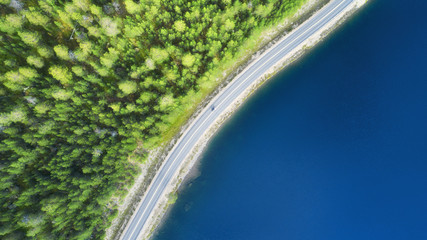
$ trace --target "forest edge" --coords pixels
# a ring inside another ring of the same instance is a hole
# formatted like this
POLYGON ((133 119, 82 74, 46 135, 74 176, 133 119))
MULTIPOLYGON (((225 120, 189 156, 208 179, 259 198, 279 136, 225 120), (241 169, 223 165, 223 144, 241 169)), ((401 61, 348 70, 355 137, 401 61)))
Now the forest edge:
MULTIPOLYGON (((286 17, 277 24, 263 31, 259 36, 263 36, 262 40, 252 49, 233 64, 224 73, 221 80, 215 90, 202 101, 187 122, 181 126, 180 131, 168 144, 156 149, 151 152, 147 161, 142 168, 142 172, 136 181, 119 210, 119 215, 113 222, 111 227, 107 230, 106 239, 119 239, 139 203, 138 199, 142 199, 144 193, 168 154, 182 134, 206 106, 210 104, 210 100, 220 93, 230 81, 244 69, 253 62, 264 52, 271 48, 275 43, 280 41, 288 32, 296 27, 311 16, 318 10, 331 1, 327 0, 319 1, 313 0, 308 0, 298 12, 291 17, 286 17)), ((229 106, 227 111, 222 114, 205 132, 204 136, 198 142, 184 161, 179 168, 179 170, 162 195, 162 198, 156 206, 142 232, 143 239, 149 239, 160 224, 171 204, 169 196, 175 196, 178 189, 187 178, 192 175, 190 171, 194 171, 195 165, 204 149, 211 138, 228 118, 241 106, 250 95, 271 77, 304 54, 310 48, 322 40, 333 30, 337 27, 363 5, 368 1, 366 0, 356 0, 333 20, 299 46, 290 54, 281 60, 265 74, 254 83, 237 99, 229 106)), ((251 38, 246 41, 254 40, 251 38)))

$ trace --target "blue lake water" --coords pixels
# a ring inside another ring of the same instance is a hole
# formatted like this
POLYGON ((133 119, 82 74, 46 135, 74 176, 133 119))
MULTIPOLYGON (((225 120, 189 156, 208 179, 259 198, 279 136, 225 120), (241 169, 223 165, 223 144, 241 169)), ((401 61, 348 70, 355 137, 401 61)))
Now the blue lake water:
POLYGON ((182 189, 165 222, 155 236, 155 240, 172 239, 281 239, 297 240, 400 239, 404 240, 427 239, 427 0, 372 0, 366 7, 300 60, 270 81, 253 96, 225 125, 212 141, 204 154, 199 168, 201 175, 182 189))

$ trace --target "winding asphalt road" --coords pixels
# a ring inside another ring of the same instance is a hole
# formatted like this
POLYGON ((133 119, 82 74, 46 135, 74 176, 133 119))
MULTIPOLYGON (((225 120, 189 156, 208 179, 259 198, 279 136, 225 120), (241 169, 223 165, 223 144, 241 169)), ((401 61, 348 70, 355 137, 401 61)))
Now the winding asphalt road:
POLYGON ((140 234, 143 227, 159 200, 163 192, 185 158, 190 153, 192 149, 208 128, 227 108, 236 99, 255 81, 289 53, 311 36, 317 32, 345 9, 351 3, 356 0, 333 0, 325 6, 309 19, 262 55, 260 58, 251 64, 241 73, 236 78, 232 80, 224 90, 212 100, 209 106, 207 106, 181 137, 170 152, 158 173, 155 177, 144 197, 122 235, 121 239, 128 240, 136 240, 140 234))

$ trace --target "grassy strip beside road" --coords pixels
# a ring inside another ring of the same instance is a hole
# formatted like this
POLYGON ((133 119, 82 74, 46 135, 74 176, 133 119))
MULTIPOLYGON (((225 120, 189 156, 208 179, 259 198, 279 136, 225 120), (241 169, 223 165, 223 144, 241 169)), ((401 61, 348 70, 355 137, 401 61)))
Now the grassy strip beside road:
POLYGON ((307 11, 299 15, 296 15, 303 5, 311 0, 299 0, 294 3, 291 8, 275 21, 263 26, 256 28, 248 38, 237 48, 237 52, 231 57, 226 57, 222 60, 211 70, 207 72, 204 76, 200 78, 199 84, 200 88, 199 92, 191 96, 182 98, 182 104, 183 108, 179 108, 169 114, 171 119, 175 119, 171 124, 167 131, 164 132, 159 142, 163 144, 170 142, 179 132, 188 120, 193 116, 197 109, 204 101, 209 99, 213 92, 219 91, 218 87, 225 86, 224 82, 230 81, 233 76, 237 75, 238 69, 242 69, 256 52, 263 48, 274 39, 284 34, 284 32, 288 32, 308 18, 315 10, 326 4, 330 0, 322 0, 318 1, 307 11), (287 20, 287 25, 283 23, 287 20))

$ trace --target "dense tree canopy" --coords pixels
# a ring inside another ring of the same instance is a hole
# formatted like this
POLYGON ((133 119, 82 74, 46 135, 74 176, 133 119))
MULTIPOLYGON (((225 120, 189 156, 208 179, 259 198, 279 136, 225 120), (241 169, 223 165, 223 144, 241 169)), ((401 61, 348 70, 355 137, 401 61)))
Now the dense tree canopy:
POLYGON ((253 31, 279 19, 284 13, 299 7, 305 0, 197 0, 193 1, 175 0, 142 0, 138 2, 131 0, 38 0, 0 0, 0 192, 0 239, 101 239, 116 212, 118 201, 137 172, 136 161, 142 161, 145 150, 156 146, 161 142, 161 136, 169 131, 183 109, 194 103, 190 100, 197 95, 207 78, 206 73, 234 54, 253 31))

